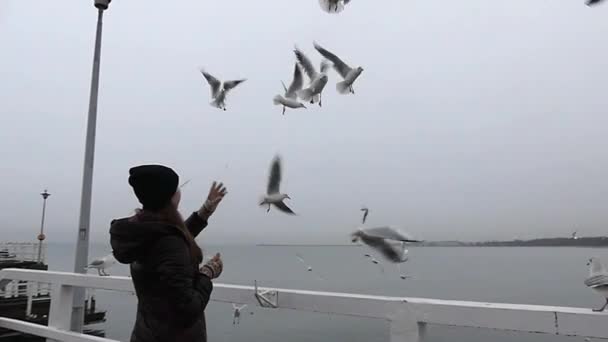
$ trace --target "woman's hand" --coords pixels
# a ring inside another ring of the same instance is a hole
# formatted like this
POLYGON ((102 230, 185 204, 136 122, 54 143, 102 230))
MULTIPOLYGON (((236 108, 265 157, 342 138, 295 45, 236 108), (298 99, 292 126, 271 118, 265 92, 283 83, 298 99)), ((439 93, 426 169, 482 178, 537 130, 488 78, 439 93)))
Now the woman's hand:
POLYGON ((209 191, 208 197, 202 207, 198 210, 198 214, 201 218, 208 219, 211 215, 216 209, 218 205, 222 200, 227 193, 226 187, 221 183, 218 184, 214 181, 209 191))
POLYGON ((217 253, 215 256, 199 269, 200 272, 205 275, 211 279, 214 279, 220 276, 223 270, 223 263, 221 259, 220 253, 217 253))

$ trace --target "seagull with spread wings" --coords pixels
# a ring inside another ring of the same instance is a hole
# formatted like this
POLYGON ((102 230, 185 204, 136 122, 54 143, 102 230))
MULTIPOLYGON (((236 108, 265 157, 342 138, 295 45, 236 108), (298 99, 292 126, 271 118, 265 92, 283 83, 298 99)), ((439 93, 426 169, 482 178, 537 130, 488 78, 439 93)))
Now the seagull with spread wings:
POLYGON ((331 65, 325 60, 322 61, 320 67, 320 71, 318 72, 308 57, 300 50, 296 47, 294 50, 295 55, 298 62, 308 77, 310 82, 307 88, 297 91, 297 96, 301 98, 304 101, 308 101, 312 104, 319 102, 319 106, 322 106, 322 92, 328 81, 327 73, 331 65))
POLYGON ((356 242, 360 240, 365 244, 381 253, 389 261, 396 263, 402 263, 408 261, 408 251, 406 248, 406 244, 410 242, 420 242, 412 238, 395 228, 388 226, 385 227, 381 227, 366 229, 359 229, 352 234, 352 242, 356 242))
POLYGON ((280 193, 281 173, 281 160, 279 156, 275 156, 272 162, 270 172, 267 189, 267 193, 260 204, 261 206, 268 205, 268 209, 267 212, 269 212, 272 204, 278 209, 283 212, 292 215, 296 215, 283 201, 286 199, 292 199, 286 194, 280 193))
POLYGON ((361 67, 352 68, 336 55, 322 47, 315 42, 314 45, 315 48, 321 55, 332 63, 334 68, 343 79, 344 80, 336 84, 337 91, 341 94, 345 94, 350 93, 354 94, 353 84, 361 74, 365 70, 361 67))
POLYGON ((215 77, 204 70, 200 70, 200 71, 207 81, 209 85, 211 90, 211 94, 212 102, 210 102, 210 105, 219 109, 226 111, 226 97, 228 92, 246 80, 247 79, 242 79, 226 81, 222 82, 215 77))
POLYGON ((273 99, 273 103, 276 105, 282 105, 283 107, 282 114, 285 114, 286 107, 294 109, 301 108, 306 108, 302 103, 297 100, 297 92, 301 90, 303 86, 303 77, 302 72, 300 68, 296 62, 294 70, 293 79, 288 89, 283 82, 281 82, 285 91, 284 96, 280 95, 276 95, 273 99))

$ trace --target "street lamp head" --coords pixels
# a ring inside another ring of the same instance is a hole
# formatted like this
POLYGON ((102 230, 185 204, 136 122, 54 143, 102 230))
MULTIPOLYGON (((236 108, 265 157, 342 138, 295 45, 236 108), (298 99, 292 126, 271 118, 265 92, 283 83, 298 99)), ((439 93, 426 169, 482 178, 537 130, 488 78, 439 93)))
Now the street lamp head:
POLYGON ((99 9, 102 10, 107 10, 111 1, 112 0, 94 0, 94 6, 99 9))
POLYGON ((44 192, 41 193, 42 196, 45 201, 51 194, 45 189, 44 192))

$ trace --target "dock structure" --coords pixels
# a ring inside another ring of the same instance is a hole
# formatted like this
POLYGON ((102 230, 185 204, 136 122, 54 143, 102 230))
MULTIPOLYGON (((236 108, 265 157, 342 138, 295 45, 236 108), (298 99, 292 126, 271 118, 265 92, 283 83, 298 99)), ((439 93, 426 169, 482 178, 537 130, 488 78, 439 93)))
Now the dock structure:
MULTIPOLYGON (((53 284, 39 281, 29 281, 25 279, 2 279, 0 289, 0 318, 14 320, 19 322, 43 326, 47 325, 49 321, 53 284)), ((46 245, 41 243, 3 242, 0 246, 0 272, 6 269, 29 271, 40 273, 48 273, 48 267, 45 262, 46 256, 46 245)), ((93 296, 88 296, 85 303, 85 321, 88 325, 105 321, 105 311, 96 311, 96 304, 93 296)), ((19 330, 11 329, 0 325, 0 342, 7 341, 13 341, 24 334, 19 330)), ((102 331, 86 331, 102 336, 102 331)))
MULTIPOLYGON (((274 310, 293 310, 386 320, 390 327, 390 342, 414 342, 421 341, 429 324, 478 328, 603 339, 608 339, 608 313, 597 313, 588 308, 582 308, 447 300, 420 298, 379 296, 347 293, 313 291, 224 284, 215 284, 211 301, 255 305, 274 310)), ((71 295, 75 288, 99 289, 135 293, 130 277, 84 275, 73 273, 15 269, 0 270, 0 289, 14 280, 52 284, 52 298, 48 326, 20 321, 0 316, 0 328, 9 329, 46 338, 52 341, 89 342, 111 342, 115 340, 81 334, 70 331, 71 295)))

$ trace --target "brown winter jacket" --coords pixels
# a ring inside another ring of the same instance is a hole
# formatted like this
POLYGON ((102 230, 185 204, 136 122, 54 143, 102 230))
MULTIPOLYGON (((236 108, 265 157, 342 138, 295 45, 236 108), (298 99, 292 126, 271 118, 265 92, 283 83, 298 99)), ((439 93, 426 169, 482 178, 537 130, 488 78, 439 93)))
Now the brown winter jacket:
MULTIPOLYGON (((128 218, 113 220, 110 230, 113 253, 118 261, 130 265, 131 274, 138 300, 136 320, 130 342, 206 342, 206 328, 204 312, 212 291, 212 281, 206 276, 198 272, 198 265, 192 260, 187 240, 178 228, 167 223, 159 222, 134 222, 128 218)), ((198 213, 193 213, 184 223, 195 238, 207 225, 207 221, 199 217, 198 213)))

